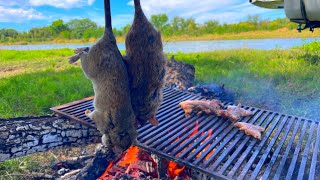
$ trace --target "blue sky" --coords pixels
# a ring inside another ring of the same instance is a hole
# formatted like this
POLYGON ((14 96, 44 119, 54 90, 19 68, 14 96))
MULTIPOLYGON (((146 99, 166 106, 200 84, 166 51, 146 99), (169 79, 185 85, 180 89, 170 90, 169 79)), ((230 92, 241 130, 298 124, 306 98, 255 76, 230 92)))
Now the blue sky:
MULTIPOLYGON (((53 20, 62 19, 66 22, 72 19, 79 18, 89 18, 100 25, 104 25, 103 13, 103 0, 0 0, 0 28, 13 28, 23 32, 33 27, 40 27, 50 25, 53 20)), ((273 19, 285 17, 283 10, 269 10, 253 6, 248 1, 250 0, 141 0, 142 6, 147 16, 154 14, 166 13, 169 17, 171 19, 176 16, 187 18, 194 17, 199 24, 211 19, 217 20, 222 23, 232 23, 244 20, 250 15, 259 15, 264 19, 273 19)), ((132 22, 134 12, 132 0, 111 0, 113 24, 114 27, 120 28, 132 22)))

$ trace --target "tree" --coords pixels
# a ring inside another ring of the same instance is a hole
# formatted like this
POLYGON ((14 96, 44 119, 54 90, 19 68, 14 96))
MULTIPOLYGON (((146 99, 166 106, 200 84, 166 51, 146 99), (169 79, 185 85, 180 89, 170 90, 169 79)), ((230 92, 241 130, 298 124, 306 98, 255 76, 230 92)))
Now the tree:
POLYGON ((166 24, 167 24, 168 20, 168 16, 165 14, 160 14, 158 15, 152 15, 150 20, 153 25, 160 31, 162 31, 166 24))
POLYGON ((51 30, 54 35, 59 35, 62 31, 66 31, 67 30, 67 26, 64 24, 63 20, 59 19, 57 20, 52 22, 51 27, 50 25, 51 30))
POLYGON ((85 18, 87 19, 80 19, 82 20, 76 19, 74 19, 67 23, 67 26, 68 28, 71 32, 71 38, 74 38, 79 39, 83 37, 83 33, 88 30, 94 30, 98 28, 97 24, 89 19, 85 18))
POLYGON ((219 22, 216 20, 210 20, 206 22, 205 21, 204 29, 205 33, 214 33, 215 29, 219 26, 219 22))
POLYGON ((249 15, 247 19, 247 22, 254 24, 256 26, 259 24, 260 20, 260 16, 258 15, 254 15, 256 16, 249 15))

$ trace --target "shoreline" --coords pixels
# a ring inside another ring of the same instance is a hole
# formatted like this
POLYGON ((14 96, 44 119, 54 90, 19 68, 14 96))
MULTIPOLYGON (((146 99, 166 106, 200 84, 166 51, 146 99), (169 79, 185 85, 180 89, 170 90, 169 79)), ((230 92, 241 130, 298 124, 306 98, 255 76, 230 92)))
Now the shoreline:
MULTIPOLYGON (((244 40, 253 39, 275 39, 280 38, 284 39, 295 38, 320 38, 320 32, 319 30, 312 33, 308 31, 304 31, 300 33, 295 30, 289 30, 285 28, 274 31, 256 31, 236 33, 218 34, 211 34, 199 36, 182 35, 180 36, 163 36, 163 42, 172 42, 195 41, 199 41, 222 40, 239 40, 246 39, 244 40)), ((91 38, 87 40, 81 39, 70 39, 72 40, 64 39, 58 39, 49 41, 33 42, 22 42, 4 43, 0 43, 0 46, 24 45, 57 44, 84 44, 88 43, 88 44, 96 42, 97 39, 91 38)), ((124 43, 125 39, 124 35, 116 38, 118 43, 124 43)))

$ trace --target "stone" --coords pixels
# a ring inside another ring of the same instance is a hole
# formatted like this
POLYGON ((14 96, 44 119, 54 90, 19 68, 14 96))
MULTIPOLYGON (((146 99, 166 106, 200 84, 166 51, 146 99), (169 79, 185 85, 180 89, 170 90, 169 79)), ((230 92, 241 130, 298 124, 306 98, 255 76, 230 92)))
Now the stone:
POLYGON ((88 136, 88 131, 87 130, 83 130, 82 133, 84 137, 88 136))
POLYGON ((18 126, 16 129, 16 131, 25 131, 29 129, 29 126, 27 125, 23 126, 18 126))
POLYGON ((8 154, 4 154, 0 153, 0 162, 1 162, 10 158, 10 155, 8 154))
POLYGON ((61 120, 58 120, 54 121, 52 126, 57 129, 62 129, 63 127, 63 121, 61 120))
POLYGON ((54 134, 50 133, 51 134, 47 134, 42 137, 42 143, 49 143, 62 141, 62 137, 58 134, 54 134))
POLYGON ((24 156, 26 153, 27 152, 21 151, 23 152, 19 152, 12 155, 12 158, 24 156))
POLYGON ((21 139, 19 138, 17 139, 16 140, 15 138, 14 143, 19 144, 21 143, 21 139))
POLYGON ((51 132, 48 128, 48 130, 41 131, 40 135, 42 135, 50 133, 51 132))
POLYGON ((41 130, 41 127, 32 125, 33 124, 29 124, 29 127, 33 130, 41 130))
POLYGON ((68 131, 66 132, 66 136, 70 137, 74 137, 78 138, 82 137, 81 131, 77 131, 73 130, 75 131, 68 131))
POLYGON ((12 135, 10 135, 8 139, 9 140, 15 139, 16 136, 12 135))
POLYGON ((7 126, 0 126, 0 132, 3 131, 7 131, 7 126))
POLYGON ((22 151, 23 150, 22 146, 18 147, 13 147, 11 150, 12 153, 17 153, 15 152, 22 151))
POLYGON ((0 135, 0 139, 7 139, 9 136, 9 132, 1 132, 0 135))

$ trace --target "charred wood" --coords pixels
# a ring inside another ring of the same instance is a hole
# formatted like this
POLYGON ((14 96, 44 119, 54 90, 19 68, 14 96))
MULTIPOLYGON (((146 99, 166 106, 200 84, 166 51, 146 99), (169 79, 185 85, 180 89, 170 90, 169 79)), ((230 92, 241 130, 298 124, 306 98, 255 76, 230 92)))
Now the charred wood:
POLYGON ((77 175, 76 178, 78 180, 94 180, 100 177, 105 171, 109 165, 109 164, 113 162, 117 157, 115 152, 113 152, 112 148, 107 148, 106 146, 100 145, 99 145, 96 150, 95 157, 83 168, 81 170, 77 175))
POLYGON ((166 86, 183 90, 187 90, 189 87, 193 86, 194 81, 195 77, 195 69, 193 65, 180 61, 176 61, 174 58, 172 55, 171 60, 166 61, 166 69, 167 71, 165 77, 166 82, 166 86))

